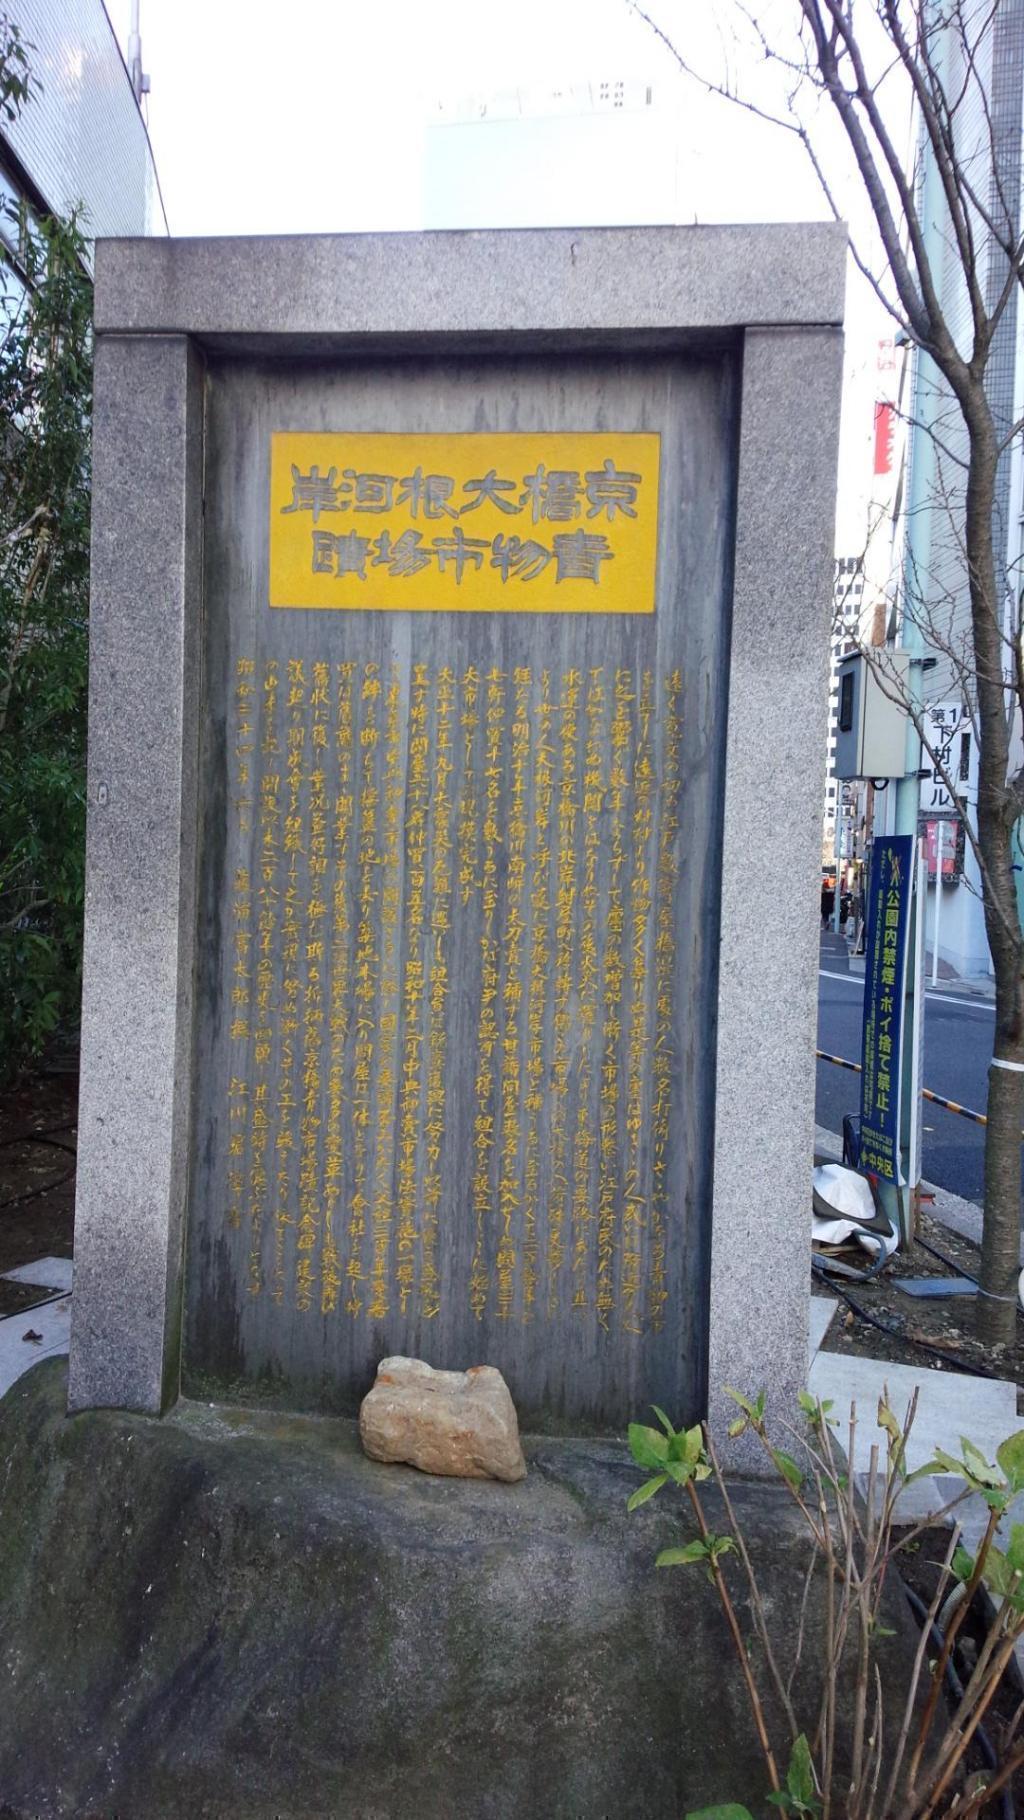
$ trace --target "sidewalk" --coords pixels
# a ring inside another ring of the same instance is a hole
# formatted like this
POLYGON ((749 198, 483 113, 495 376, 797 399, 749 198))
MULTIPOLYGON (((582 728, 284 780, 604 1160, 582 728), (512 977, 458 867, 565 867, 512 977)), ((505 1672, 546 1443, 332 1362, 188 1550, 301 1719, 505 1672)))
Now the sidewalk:
POLYGON ((73 1267, 70 1259, 44 1257, 3 1274, 4 1279, 50 1291, 48 1300, 33 1304, 22 1312, 0 1318, 0 1398, 27 1371, 42 1358, 68 1353, 73 1267))
POLYGON ((995 980, 989 976, 974 976, 968 977, 957 975, 941 959, 939 965, 939 977, 933 986, 931 978, 931 962, 930 955, 926 950, 925 971, 926 993, 947 993, 952 997, 976 999, 980 1002, 992 1004, 995 1000, 995 980))
MULTIPOLYGON (((845 1447, 850 1408, 855 1403, 858 1415, 854 1465, 863 1482, 867 1473, 872 1445, 878 1444, 884 1454, 884 1435, 875 1424, 879 1400, 886 1391, 897 1420, 903 1420, 915 1388, 918 1392, 917 1415, 908 1448, 908 1465, 911 1470, 931 1459, 938 1448, 959 1458, 961 1437, 966 1436, 992 1461, 1001 1442, 1024 1426, 1024 1419, 1017 1416, 1017 1385, 1013 1382, 821 1350, 840 1303, 826 1294, 812 1294, 810 1357, 807 1388, 822 1401, 831 1399, 838 1438, 845 1447)), ((916 1519, 939 1510, 957 1492, 957 1483, 944 1474, 917 1482, 900 1501, 901 1514, 916 1519)), ((988 1509, 979 1498, 977 1513, 965 1506, 971 1518, 979 1518, 983 1530, 988 1509)))
MULTIPOLYGON (((994 1462, 999 1443, 1024 1426, 1017 1412, 1018 1387, 1016 1382, 821 1350, 840 1303, 823 1290, 811 1295, 808 1387, 815 1397, 833 1402, 832 1416, 838 1421, 837 1439, 845 1449, 850 1408, 855 1403, 858 1415, 853 1461, 859 1489, 866 1494, 871 1448, 877 1444, 884 1458, 885 1435, 877 1426, 878 1401, 886 1394, 898 1421, 903 1420, 915 1389, 918 1394, 916 1418, 906 1454, 909 1471, 932 1459, 937 1448, 959 1459, 964 1436, 994 1462)), ((908 1522, 936 1515, 963 1487, 952 1475, 940 1474, 919 1481, 899 1498, 899 1515, 908 1522)), ((938 1221, 980 1243, 982 1209, 926 1182, 923 1187, 934 1196, 930 1211, 938 1221)), ((955 1512, 965 1546, 973 1552, 979 1545, 987 1524, 988 1508, 979 1496, 971 1496, 955 1512)), ((816 1126, 815 1154, 840 1159, 842 1145, 838 1135, 816 1126)), ((1013 1502, 1001 1525, 1000 1545, 1005 1547, 1010 1523, 1024 1521, 1024 1495, 1013 1502)), ((1015 1650, 1018 1669, 1024 1678, 1024 1641, 1015 1650)), ((1024 1265, 1024 1236, 1019 1251, 1024 1265)))
MULTIPOLYGON (((812 1294, 810 1306, 810 1359, 807 1388, 823 1402, 832 1400, 837 1442, 846 1451, 851 1405, 857 1413, 853 1460, 858 1490, 867 1495, 871 1448, 877 1445, 880 1459, 885 1458, 886 1436, 877 1424, 877 1409, 883 1394, 901 1425, 915 1391, 918 1399, 915 1420, 907 1448, 907 1467, 910 1472, 932 1459, 937 1448, 959 1459, 962 1439, 967 1438, 993 1463, 1000 1443, 1024 1426, 1024 1419, 1017 1416, 1017 1387, 1014 1383, 824 1351, 820 1348, 841 1305, 825 1294, 812 1294)), ((896 1508, 899 1521, 912 1524, 939 1514, 964 1487, 954 1475, 938 1474, 922 1479, 899 1496, 896 1508)), ((979 1547, 988 1523, 988 1507, 980 1496, 972 1495, 941 1520, 946 1527, 959 1523, 963 1545, 973 1554, 979 1547)), ((999 1547, 1006 1548, 1011 1524, 1024 1521, 1024 1494, 1012 1501, 996 1533, 999 1547)), ((1024 1681, 1024 1640, 1014 1650, 1018 1672, 1024 1681)))
MULTIPOLYGON (((925 960, 925 980, 927 992, 947 993, 954 997, 975 999, 991 1004, 995 997, 995 982, 991 976, 962 976, 956 973, 947 962, 940 958, 937 983, 933 986, 931 978, 931 952, 926 945, 925 960)), ((851 954, 845 938, 836 935, 831 928, 820 933, 820 966, 827 971, 848 973, 853 977, 863 977, 865 957, 851 954)))

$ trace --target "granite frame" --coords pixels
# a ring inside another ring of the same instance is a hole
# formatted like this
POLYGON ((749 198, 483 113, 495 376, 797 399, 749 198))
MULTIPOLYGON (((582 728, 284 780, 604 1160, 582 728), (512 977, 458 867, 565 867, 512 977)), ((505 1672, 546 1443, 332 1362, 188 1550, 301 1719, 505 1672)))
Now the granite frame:
POLYGON ((821 798, 846 248, 845 229, 833 223, 784 226, 483 232, 275 239, 99 241, 96 264, 96 353, 86 921, 76 1241, 69 1408, 122 1407, 158 1415, 177 1397, 188 1167, 196 914, 205 350, 296 359, 473 350, 706 348, 742 342, 737 515, 726 751, 718 1006, 709 1329, 712 1424, 724 1423, 723 1383, 792 1396, 806 1378, 821 798))

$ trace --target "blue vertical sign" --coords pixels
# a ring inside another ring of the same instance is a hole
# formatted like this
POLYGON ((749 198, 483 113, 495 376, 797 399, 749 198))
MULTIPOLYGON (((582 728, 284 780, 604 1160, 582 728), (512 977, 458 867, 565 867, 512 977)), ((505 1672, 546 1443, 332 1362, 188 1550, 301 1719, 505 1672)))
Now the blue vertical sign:
POLYGON ((861 1168, 891 1182, 901 1182, 900 1153, 900 1116, 904 988, 910 921, 914 850, 912 835, 876 838, 873 846, 869 884, 863 1026, 859 1163, 861 1168))

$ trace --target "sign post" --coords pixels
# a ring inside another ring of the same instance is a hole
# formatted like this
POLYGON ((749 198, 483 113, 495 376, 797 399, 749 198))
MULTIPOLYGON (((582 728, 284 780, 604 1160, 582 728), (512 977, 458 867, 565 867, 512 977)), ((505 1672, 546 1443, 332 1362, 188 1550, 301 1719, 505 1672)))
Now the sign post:
MULTIPOLYGON (((859 1166, 897 1189, 906 1184, 901 1151, 904 1006, 913 886, 915 841, 911 835, 877 837, 873 847, 867 909, 867 935, 862 1052, 859 1166)), ((901 1214, 901 1228, 906 1226, 905 1214, 901 1214)))
POLYGON ((920 1197, 922 1146, 922 1117, 921 1076, 924 1026, 925 984, 925 932, 927 866, 924 842, 919 838, 915 846, 916 872, 912 902, 908 975, 904 994, 905 1021, 910 1031, 910 1040, 905 1046, 902 1142, 907 1158, 907 1177, 910 1192, 906 1220, 908 1236, 917 1230, 920 1197))
POLYGON ((946 818, 926 824, 926 859, 928 876, 934 871, 935 897, 933 924, 933 945, 931 975, 931 983, 934 987, 938 981, 939 947, 943 883, 948 878, 953 878, 955 873, 958 828, 956 822, 946 818))

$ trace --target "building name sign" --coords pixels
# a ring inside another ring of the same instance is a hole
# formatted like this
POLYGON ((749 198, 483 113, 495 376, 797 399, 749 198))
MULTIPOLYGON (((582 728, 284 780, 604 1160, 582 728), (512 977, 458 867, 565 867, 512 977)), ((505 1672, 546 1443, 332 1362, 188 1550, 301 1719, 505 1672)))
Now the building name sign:
POLYGON ((920 814, 930 817, 959 815, 961 806, 949 790, 947 779, 967 782, 967 769, 963 747, 964 738, 969 739, 971 724, 969 713, 961 702, 931 704, 925 711, 925 730, 927 745, 922 755, 922 775, 920 795, 920 814), (933 762, 932 752, 940 763, 933 762))
POLYGON ((278 432, 271 436, 269 539, 271 608, 631 614, 654 614, 660 436, 646 433, 351 434, 278 432))

